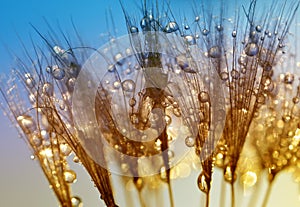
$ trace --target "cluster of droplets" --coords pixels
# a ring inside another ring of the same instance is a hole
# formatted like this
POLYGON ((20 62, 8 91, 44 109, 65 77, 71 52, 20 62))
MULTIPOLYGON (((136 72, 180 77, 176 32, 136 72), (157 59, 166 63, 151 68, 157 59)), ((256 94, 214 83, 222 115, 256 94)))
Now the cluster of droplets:
MULTIPOLYGON (((252 0, 247 10, 244 8, 245 25, 241 19, 224 19, 222 11, 216 16, 199 12, 190 25, 186 19, 180 24, 164 12, 155 12, 146 5, 142 8, 143 14, 138 26, 133 23, 123 7, 132 48, 116 51, 100 51, 103 56, 114 54, 99 87, 95 99, 95 112, 99 131, 114 151, 120 152, 122 156, 116 158, 106 151, 101 141, 95 143, 97 152, 108 166, 116 160, 123 174, 134 177, 126 183, 133 184, 140 194, 149 184, 154 190, 163 183, 167 183, 170 197, 170 205, 174 206, 170 179, 189 176, 190 171, 187 162, 200 163, 201 169, 197 181, 198 187, 207 197, 206 206, 208 206, 214 166, 224 170, 224 180, 231 184, 232 188, 239 175, 243 185, 252 187, 256 182, 260 168, 250 169, 244 157, 250 155, 242 151, 247 138, 247 144, 257 156, 252 161, 268 170, 271 182, 282 169, 292 167, 295 171, 296 180, 299 180, 300 163, 299 146, 300 138, 299 111, 300 89, 293 73, 287 73, 276 76, 276 67, 280 65, 279 52, 285 53, 285 40, 294 11, 286 17, 280 12, 281 16, 274 20, 267 14, 260 19, 255 19, 256 0, 252 0), (193 160, 188 160, 173 167, 172 162, 177 155, 171 146, 178 139, 182 140, 186 148, 195 150, 193 160), (146 32, 159 32, 180 36, 177 47, 168 43, 164 54, 150 51, 157 47, 155 34, 146 32), (144 45, 147 52, 134 53, 139 43, 135 41, 140 28, 145 37, 144 45), (160 155, 148 163, 126 157, 141 158, 160 155), (142 177, 154 169, 160 175, 142 177), (206 22, 208 18, 213 18, 211 22, 206 22), (175 49, 171 55, 165 54, 175 49)), ((11 86, 7 91, 0 90, 5 97, 13 119, 33 151, 32 159, 38 160, 62 206, 82 207, 81 198, 71 196, 70 185, 76 181, 76 173, 68 168, 67 157, 74 153, 73 162, 81 162, 88 171, 107 206, 116 206, 110 181, 110 172, 90 158, 79 139, 81 131, 77 131, 74 125, 71 108, 74 89, 81 67, 82 60, 75 59, 77 56, 71 48, 66 50, 59 46, 50 47, 51 57, 55 60, 43 68, 36 68, 32 72, 27 68, 15 75, 23 86, 24 93, 20 93, 16 80, 11 80, 11 86)), ((116 40, 112 39, 109 46, 114 45, 116 40)), ((234 207, 234 195, 232 201, 234 207)))
POLYGON ((30 158, 38 161, 43 171, 47 178, 51 188, 55 193, 62 206, 67 207, 72 207, 72 200, 70 184, 75 183, 77 178, 76 173, 70 169, 68 164, 67 159, 73 152, 63 137, 66 131, 61 124, 56 106, 59 101, 53 96, 54 88, 50 80, 41 80, 37 75, 37 74, 25 72, 24 77, 20 73, 15 74, 15 79, 12 79, 9 83, 9 87, 6 92, 6 98, 9 109, 11 113, 11 119, 16 123, 16 127, 20 129, 20 133, 28 144, 33 154, 30 158), (25 88, 19 88, 24 80, 25 88))
POLYGON ((287 168, 292 167, 298 168, 299 164, 299 103, 298 99, 299 93, 299 85, 298 80, 296 80, 294 74, 288 72, 285 74, 280 74, 277 80, 273 81, 276 83, 274 90, 267 98, 267 104, 261 107, 257 116, 254 120, 256 124, 253 127, 253 133, 251 137, 261 159, 265 169, 268 168, 270 181, 272 181, 279 172, 287 168), (261 136, 257 136, 258 132, 261 136))

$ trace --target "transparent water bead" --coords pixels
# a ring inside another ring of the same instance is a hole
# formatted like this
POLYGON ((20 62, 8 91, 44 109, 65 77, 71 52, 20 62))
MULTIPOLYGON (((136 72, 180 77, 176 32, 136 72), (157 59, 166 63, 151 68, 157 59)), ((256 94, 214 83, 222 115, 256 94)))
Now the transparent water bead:
POLYGON ((223 26, 221 25, 217 25, 216 28, 218 32, 219 30, 219 32, 223 30, 223 26))
POLYGON ((60 68, 56 65, 52 67, 52 76, 57 80, 62 80, 65 76, 65 70, 61 68, 60 68))
POLYGON ((184 35, 184 38, 187 44, 191 45, 195 45, 196 44, 196 40, 194 36, 190 35, 186 35, 185 37, 184 35))
POLYGON ((196 138, 189 136, 185 138, 185 143, 187 147, 193 147, 195 144, 195 139, 196 138))
POLYGON ((151 27, 150 20, 148 17, 145 17, 141 19, 140 24, 141 27, 143 31, 150 31, 151 27))
POLYGON ((174 21, 170 21, 166 26, 164 30, 165 32, 170 33, 177 31, 179 28, 178 24, 176 24, 178 23, 174 21))
POLYGON ((207 29, 203 29, 202 31, 202 35, 207 36, 209 34, 209 30, 207 29))
POLYGON ((53 93, 53 89, 54 91, 53 86, 51 83, 47 82, 45 83, 44 84, 42 88, 42 90, 43 94, 51 96, 53 93))
POLYGON ((207 92, 203 91, 200 92, 198 97, 200 102, 204 103, 209 101, 209 94, 207 92))
POLYGON ((126 59, 125 59, 121 53, 117 53, 114 57, 114 59, 117 63, 119 65, 123 65, 126 59))
POLYGON ((290 73, 286 73, 284 77, 284 83, 287 84, 292 84, 294 80, 294 75, 290 73))
POLYGON ((259 32, 263 31, 262 30, 262 29, 261 25, 257 25, 256 27, 256 31, 259 32))
POLYGON ((64 178, 67 183, 75 183, 76 181, 77 176, 75 172, 71 170, 66 170, 64 173, 64 178))
POLYGON ((83 207, 83 204, 81 198, 77 196, 73 196, 71 199, 72 207, 83 207))
POLYGON ((42 145, 42 140, 38 135, 34 134, 33 136, 32 134, 30 141, 31 139, 31 144, 35 146, 36 147, 38 147, 42 145))
POLYGON ((72 150, 69 146, 68 144, 60 144, 60 151, 63 155, 68 156, 71 154, 72 150))
POLYGON ((35 81, 34 80, 29 73, 26 73, 25 76, 26 80, 25 81, 28 88, 33 88, 35 85, 35 81))
POLYGON ((47 73, 52 73, 52 67, 51 66, 47 66, 45 70, 46 70, 47 73))
POLYGON ((258 54, 259 50, 259 48, 257 44, 255 43, 248 43, 245 48, 245 53, 249 56, 254 56, 258 54))
POLYGON ((199 176, 197 181, 198 185, 198 187, 202 192, 207 193, 208 193, 209 189, 208 190, 208 185, 207 183, 205 174, 202 172, 199 176))
POLYGON ((214 58, 220 58, 221 56, 221 50, 219 46, 215 46, 211 47, 208 51, 208 53, 209 57, 214 58))
POLYGON ((76 80, 76 78, 70 78, 67 83, 68 86, 70 90, 73 90, 75 86, 76 80))
POLYGON ((225 181, 229 182, 230 183, 236 180, 236 176, 235 172, 234 175, 230 166, 227 166, 224 171, 224 177, 225 181))
POLYGON ((126 80, 125 79, 122 83, 122 86, 123 90, 127 92, 131 92, 134 91, 135 87, 135 82, 133 80, 129 79, 126 80))
POLYGON ((67 58, 67 54, 65 50, 58 46, 54 46, 53 49, 54 52, 58 55, 63 58, 67 58))
POLYGON ((139 31, 137 27, 135 26, 131 26, 129 30, 130 30, 130 33, 138 33, 139 31))
POLYGON ((233 31, 232 32, 232 36, 234 39, 237 35, 237 31, 235 30, 233 31))
POLYGON ((24 133, 28 134, 28 133, 32 132, 35 127, 34 121, 32 117, 28 115, 22 115, 17 117, 17 121, 22 129, 24 133))

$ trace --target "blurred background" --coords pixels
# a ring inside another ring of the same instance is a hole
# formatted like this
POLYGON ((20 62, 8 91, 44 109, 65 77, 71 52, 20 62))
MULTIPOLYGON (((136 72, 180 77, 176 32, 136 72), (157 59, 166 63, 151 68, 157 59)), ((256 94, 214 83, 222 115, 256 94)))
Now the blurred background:
MULTIPOLYGON (((119 1, 115 0, 108 1, 102 0, 46 0, 44 1, 32 0, 21 1, 17 0, 0 0, 0 73, 4 75, 8 74, 14 64, 15 59, 13 55, 24 56, 24 52, 21 46, 21 40, 31 53, 31 37, 35 43, 42 43, 41 39, 37 36, 30 25, 31 23, 43 33, 48 31, 49 29, 45 23, 45 19, 55 28, 61 27, 63 31, 68 32, 72 27, 72 19, 84 41, 98 49, 104 42, 103 37, 107 37, 107 31, 111 31, 115 29, 118 36, 126 34, 125 22, 119 1), (106 23, 107 11, 111 11, 112 17, 115 27, 106 23)), ((1 112, 0 120, 0 206, 13 207, 53 207, 59 205, 36 161, 30 159, 31 153, 23 140, 18 138, 17 132, 8 119, 1 112)), ((299 185, 293 183, 290 174, 284 174, 279 176, 275 184, 270 198, 269 207, 277 207, 286 206, 293 207, 300 206, 299 193, 299 185)), ((73 186, 73 195, 79 195, 82 199, 85 207, 97 207, 101 202, 99 196, 89 177, 80 165, 75 164, 70 167, 75 170, 78 176, 77 181, 73 186)), ((182 189, 189 189, 189 185, 196 185, 196 174, 192 173, 190 177, 175 181, 175 202, 178 207, 185 206, 195 200, 200 202, 200 192, 186 191, 182 189)), ((191 11, 193 1, 177 0, 171 0, 171 6, 174 11, 180 11, 181 15, 186 11, 191 11)), ((128 11, 132 11, 131 15, 140 16, 140 12, 137 8, 141 1, 123 1, 128 11)), ((219 196, 218 191, 222 186, 215 185, 212 195, 212 206, 218 206, 219 196)), ((241 4, 244 2, 238 1, 227 2, 230 10, 230 5, 241 4)), ((248 200, 250 195, 241 193, 241 196, 248 200)), ((266 186, 262 186, 262 196, 266 186)), ((219 182, 217 178, 215 182, 219 182)))

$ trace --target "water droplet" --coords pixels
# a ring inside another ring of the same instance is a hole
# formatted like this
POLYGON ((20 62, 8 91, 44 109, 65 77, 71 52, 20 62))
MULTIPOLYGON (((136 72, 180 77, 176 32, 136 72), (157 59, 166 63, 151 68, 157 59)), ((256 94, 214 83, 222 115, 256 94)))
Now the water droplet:
POLYGON ((234 39, 237 35, 237 31, 235 30, 233 31, 232 32, 232 36, 234 39))
POLYGON ((39 152, 40 155, 48 159, 52 159, 53 157, 53 153, 51 148, 47 147, 48 148, 45 148, 39 152))
POLYGON ((290 73, 286 73, 284 77, 284 83, 287 84, 292 84, 294 80, 294 75, 290 73))
POLYGON ((112 64, 108 66, 108 72, 112 72, 116 71, 116 69, 115 65, 112 64))
POLYGON ((218 32, 219 30, 219 32, 223 30, 223 26, 221 25, 217 25, 216 28, 218 32))
POLYGON ((165 166, 162 166, 160 169, 160 176, 161 180, 166 182, 167 180, 167 172, 165 171, 167 171, 165 166))
POLYGON ((126 59, 125 59, 121 53, 117 53, 114 57, 114 61, 119 65, 123 65, 126 59))
POLYGON ((198 16, 195 17, 195 22, 198 22, 200 19, 200 17, 198 16))
POLYGON ((129 79, 125 80, 122 82, 122 87, 125 92, 130 92, 134 91, 135 87, 135 82, 133 80, 129 79))
POLYGON ((263 31, 262 30, 262 27, 259 25, 256 26, 256 31, 259 32, 263 31))
POLYGON ((282 120, 287 123, 288 122, 291 120, 291 116, 288 114, 286 114, 282 116, 282 120))
POLYGON ((113 84, 113 85, 115 89, 119 89, 121 86, 121 85, 120 81, 115 81, 113 84))
POLYGON ((209 94, 207 92, 203 91, 202 90, 199 94, 198 98, 200 102, 204 103, 209 101, 209 94))
POLYGON ((136 99, 135 98, 131 98, 129 101, 129 105, 132 107, 134 107, 136 104, 136 99))
POLYGON ((245 48, 245 53, 249 56, 254 56, 258 54, 259 50, 259 48, 257 44, 255 43, 248 43, 245 48))
POLYGON ((68 72, 71 76, 76 77, 78 76, 81 66, 78 64, 74 62, 71 62, 68 68, 67 67, 68 71, 68 72))
POLYGON ((140 177, 134 177, 133 180, 134 178, 134 183, 138 191, 141 191, 144 186, 144 182, 142 178, 140 177))
POLYGON ((73 157, 73 162, 78 163, 80 162, 80 159, 76 156, 73 157))
POLYGON ((166 125, 170 125, 172 123, 172 119, 169 115, 165 115, 165 121, 166 125))
MULTIPOLYGON (((192 67, 191 68, 186 56, 181 54, 182 55, 177 56, 176 58, 176 62, 180 68, 184 71, 188 73, 195 73, 195 71, 192 67)), ((194 65, 196 64, 191 64, 194 65)))
POLYGON ((278 46, 281 50, 284 46, 284 44, 280 43, 279 42, 278 46))
POLYGON ((35 155, 31 155, 30 158, 32 160, 36 159, 35 158, 35 155))
POLYGON ((141 19, 140 24, 141 27, 143 31, 150 31, 151 29, 150 19, 147 17, 145 17, 141 19))
POLYGON ((73 196, 71 199, 72 207, 83 207, 83 204, 81 198, 77 196, 73 196))
POLYGON ((272 82, 271 78, 268 76, 263 76, 261 82, 264 86, 269 86, 272 82))
POLYGON ((51 74, 52 72, 52 67, 51 66, 47 66, 46 68, 46 72, 51 74))
POLYGON ((159 139, 158 138, 155 142, 155 148, 156 150, 160 150, 161 148, 162 141, 159 139))
POLYGON ((75 172, 71 170, 67 170, 63 173, 64 175, 64 180, 68 183, 72 183, 76 182, 76 178, 77 176, 75 172))
POLYGON ((225 181, 230 182, 235 181, 236 177, 236 174, 233 175, 233 173, 230 166, 227 166, 224 170, 224 177, 225 181))
POLYGON ((207 179, 204 173, 202 172, 199 176, 197 182, 198 183, 198 187, 202 192, 207 193, 208 193, 209 189, 208 182, 207 184, 207 179))
POLYGON ((254 30, 253 29, 250 33, 250 35, 249 35, 252 42, 257 42, 259 38, 257 32, 254 30))
POLYGON ((19 124, 19 125, 22 129, 24 133, 29 134, 31 132, 32 132, 35 127, 34 121, 32 117, 28 115, 22 115, 17 117, 17 121, 19 124))
POLYGON ((176 117, 180 117, 181 116, 181 112, 179 108, 173 108, 173 113, 176 117))
POLYGON ((178 23, 174 21, 170 21, 166 26, 164 30, 165 32, 170 33, 177 31, 179 28, 178 24, 176 24, 178 23))
POLYGON ((185 143, 187 147, 193 147, 195 144, 195 139, 196 138, 189 136, 185 138, 185 143))
POLYGON ((268 38, 271 38, 272 37, 272 33, 270 31, 267 35, 268 38))
POLYGON ((226 80, 230 77, 229 76, 228 72, 221 72, 220 75, 221 80, 225 81, 226 80))
POLYGON ((241 55, 238 59, 238 63, 243 66, 246 66, 248 61, 248 57, 244 55, 241 55))
POLYGON ((208 53, 209 57, 214 58, 220 58, 221 56, 221 50, 219 46, 215 46, 211 47, 208 51, 208 53))
POLYGON ((191 45, 195 45, 196 44, 196 40, 194 36, 190 35, 186 35, 185 37, 184 35, 184 38, 187 44, 191 45))
POLYGON ((130 33, 138 33, 139 31, 137 27, 135 26, 131 26, 129 30, 130 30, 130 33))
POLYGON ((35 82, 33 78, 32 77, 28 77, 25 81, 28 88, 33 88, 35 86, 35 82))
POLYGON ((69 88, 69 90, 73 90, 75 86, 76 80, 76 78, 70 78, 67 83, 69 88))
POLYGON ((60 68, 56 65, 52 67, 52 76, 57 80, 62 80, 65 76, 65 70, 61 68, 60 68))
POLYGON ((65 50, 64 51, 61 47, 57 46, 54 46, 53 49, 54 52, 58 55, 63 58, 67 58, 67 54, 65 50))
POLYGON ((234 79, 238 79, 239 77, 239 72, 237 70, 233 69, 231 72, 231 77, 234 79))
POLYGON ((294 104, 298 104, 299 102, 299 98, 298 97, 294 97, 292 100, 294 104))
POLYGON ((202 35, 207 36, 209 34, 209 30, 207 29, 203 29, 202 31, 202 35))
POLYGON ((168 151, 168 158, 170 159, 174 158, 174 154, 175 156, 174 151, 170 150, 169 150, 168 151))
POLYGON ((72 151, 72 150, 69 146, 68 144, 60 144, 60 150, 63 155, 68 156, 69 156, 72 151))
POLYGON ((36 147, 38 147, 42 145, 42 141, 40 137, 38 135, 34 134, 33 136, 32 134, 31 140, 31 144, 35 146, 36 147))
POLYGON ((53 92, 53 85, 51 83, 48 82, 44 83, 44 84, 42 88, 43 95, 44 94, 50 96, 52 96, 53 92))
POLYGON ((189 30, 190 28, 190 26, 189 25, 185 25, 184 28, 185 30, 189 30))

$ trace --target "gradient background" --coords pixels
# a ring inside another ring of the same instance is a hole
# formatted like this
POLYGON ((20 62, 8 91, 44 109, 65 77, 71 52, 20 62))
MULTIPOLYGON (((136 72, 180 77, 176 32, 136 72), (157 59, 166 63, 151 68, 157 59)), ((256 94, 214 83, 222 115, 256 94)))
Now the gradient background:
MULTIPOLYGON (((55 29, 58 21, 62 28, 71 28, 71 16, 83 38, 91 45, 99 46, 104 43, 101 39, 101 34, 105 34, 108 29, 105 20, 105 11, 111 8, 117 31, 119 36, 125 34, 125 23, 121 9, 117 0, 107 1, 109 0, 43 0, 45 1, 31 0, 22 1, 16 0, 0 0, 0 68, 1 74, 5 74, 9 72, 14 63, 13 58, 7 52, 6 47, 13 51, 21 57, 23 53, 17 35, 21 38, 25 45, 30 49, 30 33, 33 37, 37 37, 28 23, 34 24, 40 31, 47 31, 47 27, 42 19, 45 17, 55 29)), ((16 131, 7 118, 0 114, 0 206, 7 207, 49 207, 58 206, 55 196, 49 188, 46 180, 39 167, 37 162, 30 160, 31 154, 23 140, 19 139, 16 131)), ((268 206, 277 207, 286 206, 293 207, 300 206, 300 202, 298 198, 299 192, 298 186, 291 181, 290 175, 285 175, 280 177, 276 183, 268 206)), ((91 182, 89 177, 79 165, 75 165, 71 167, 78 173, 78 181, 73 186, 74 195, 78 194, 82 197, 85 207, 94 207, 99 206, 99 197, 91 182)), ((192 3, 187 3, 183 0, 173 0, 171 5, 174 10, 182 10, 191 11, 192 3)), ((135 16, 141 16, 135 6, 141 1, 128 1, 124 0, 129 11, 135 11, 131 14, 138 14, 135 16)), ((184 200, 178 201, 178 207, 186 205, 186 196, 179 194, 184 200)), ((176 185, 185 187, 188 182, 184 183, 180 180, 176 185)), ((212 200, 219 199, 212 195, 212 200)), ((40 42, 40 38, 36 41, 40 42)))

